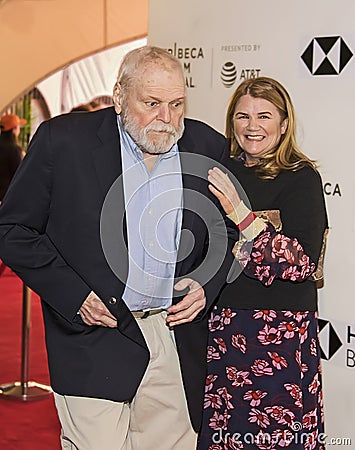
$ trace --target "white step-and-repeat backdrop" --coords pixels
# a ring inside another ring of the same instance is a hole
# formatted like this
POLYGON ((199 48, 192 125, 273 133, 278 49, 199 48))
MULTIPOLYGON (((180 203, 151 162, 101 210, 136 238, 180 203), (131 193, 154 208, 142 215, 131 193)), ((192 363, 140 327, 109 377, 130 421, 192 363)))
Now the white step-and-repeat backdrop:
POLYGON ((355 377, 355 297, 354 292, 355 270, 355 216, 354 212, 355 174, 355 0, 300 0, 293 2, 278 0, 249 2, 238 0, 178 0, 150 0, 148 43, 166 48, 181 60, 184 68, 188 90, 188 116, 205 121, 224 133, 224 119, 229 99, 237 85, 246 78, 261 76, 271 76, 283 83, 290 93, 297 112, 299 144, 306 154, 318 161, 323 180, 330 225, 325 271, 325 286, 319 290, 320 322, 325 394, 326 428, 329 442, 339 448, 355 447, 355 377))

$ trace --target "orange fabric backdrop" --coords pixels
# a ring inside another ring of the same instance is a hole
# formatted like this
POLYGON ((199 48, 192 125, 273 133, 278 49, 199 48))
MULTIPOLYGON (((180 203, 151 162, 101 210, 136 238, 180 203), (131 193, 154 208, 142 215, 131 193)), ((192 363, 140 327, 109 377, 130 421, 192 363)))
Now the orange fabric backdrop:
POLYGON ((148 0, 0 0, 0 45, 1 49, 0 92, 0 111, 6 107, 40 81, 66 65, 83 57, 113 46, 138 38, 146 36, 148 27, 148 0))

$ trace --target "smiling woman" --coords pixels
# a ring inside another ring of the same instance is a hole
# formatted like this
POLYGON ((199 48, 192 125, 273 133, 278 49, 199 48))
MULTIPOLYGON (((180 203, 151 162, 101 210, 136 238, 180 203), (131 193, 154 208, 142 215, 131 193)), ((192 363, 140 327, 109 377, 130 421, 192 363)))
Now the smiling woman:
POLYGON ((294 110, 288 93, 276 80, 263 77, 244 81, 236 90, 229 105, 226 122, 226 132, 231 144, 232 157, 229 168, 247 194, 253 211, 245 206, 228 176, 216 167, 209 171, 210 189, 240 232, 240 239, 232 250, 243 271, 237 279, 225 287, 211 316, 207 361, 209 365, 206 381, 205 408, 199 449, 243 448, 246 443, 248 449, 274 448, 319 449, 325 448, 316 439, 324 430, 323 402, 320 366, 320 350, 317 332, 317 295, 316 284, 320 271, 315 269, 321 260, 323 236, 327 227, 327 218, 321 180, 313 162, 298 149, 295 138, 294 110), (307 431, 307 439, 301 442, 298 435, 300 423, 307 431), (254 240, 251 255, 246 253, 246 242, 254 240))
POLYGON ((227 110, 226 127, 226 135, 230 142, 231 155, 236 156, 242 155, 252 163, 254 162, 258 164, 257 172, 263 179, 273 179, 283 170, 296 170, 304 166, 315 167, 314 162, 301 152, 297 144, 296 137, 295 111, 289 94, 280 83, 266 76, 247 80, 238 86, 231 99, 227 110), (250 144, 254 143, 258 150, 253 149, 252 144, 244 149, 244 144, 250 144), (261 152, 257 156, 253 158, 252 152, 261 152), (250 147, 251 155, 247 153, 250 147), (258 147, 255 142, 260 143, 258 147))
POLYGON ((234 133, 239 146, 244 149, 246 165, 251 166, 257 163, 262 157, 273 152, 286 130, 288 121, 287 118, 282 117, 278 109, 270 101, 260 98, 255 98, 248 94, 241 97, 236 106, 234 117, 234 133))

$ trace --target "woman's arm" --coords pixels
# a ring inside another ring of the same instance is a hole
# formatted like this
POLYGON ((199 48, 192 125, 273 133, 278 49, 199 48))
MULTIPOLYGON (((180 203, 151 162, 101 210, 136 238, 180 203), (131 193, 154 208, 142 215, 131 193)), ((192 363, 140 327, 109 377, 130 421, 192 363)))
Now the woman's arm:
POLYGON ((291 182, 286 185, 280 200, 280 205, 282 213, 283 233, 277 232, 272 224, 259 218, 242 203, 227 175, 214 168, 209 179, 214 186, 210 189, 219 199, 230 219, 236 224, 242 235, 242 241, 236 244, 235 255, 245 267, 244 272, 247 276, 258 279, 265 285, 270 285, 275 278, 300 282, 305 280, 315 271, 322 246, 324 230, 327 226, 327 220, 321 180, 319 174, 311 168, 307 168, 292 174, 291 182), (250 242, 255 238, 250 253, 250 242))

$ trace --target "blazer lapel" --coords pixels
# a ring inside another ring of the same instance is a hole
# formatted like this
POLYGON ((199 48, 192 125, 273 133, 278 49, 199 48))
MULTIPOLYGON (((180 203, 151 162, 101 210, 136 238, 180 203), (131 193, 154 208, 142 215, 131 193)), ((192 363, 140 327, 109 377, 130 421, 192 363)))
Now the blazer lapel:
POLYGON ((125 207, 122 174, 122 164, 119 132, 117 126, 115 108, 108 108, 103 120, 98 129, 97 135, 98 139, 96 144, 91 149, 97 177, 97 181, 102 193, 103 199, 100 224, 101 242, 106 259, 112 271, 117 275, 120 280, 124 283, 127 277, 127 270, 122 271, 122 267, 128 266, 128 258, 125 266, 123 260, 124 254, 127 259, 127 233, 125 215, 125 207))
POLYGON ((107 108, 107 113, 104 117, 102 122, 98 129, 97 135, 98 139, 97 145, 93 146, 91 150, 93 157, 97 174, 97 179, 104 195, 106 194, 113 183, 122 173, 122 167, 119 132, 117 126, 115 108, 107 108))
POLYGON ((190 233, 184 233, 183 230, 192 230, 194 222, 195 216, 193 212, 195 209, 195 198, 194 193, 200 191, 201 184, 202 180, 194 170, 194 164, 190 165, 196 156, 194 152, 195 148, 194 142, 189 137, 184 135, 178 143, 179 147, 183 186, 183 214, 181 231, 182 230, 178 251, 178 261, 176 265, 175 276, 178 277, 182 271, 184 260, 184 255, 189 253, 191 245, 190 233))

